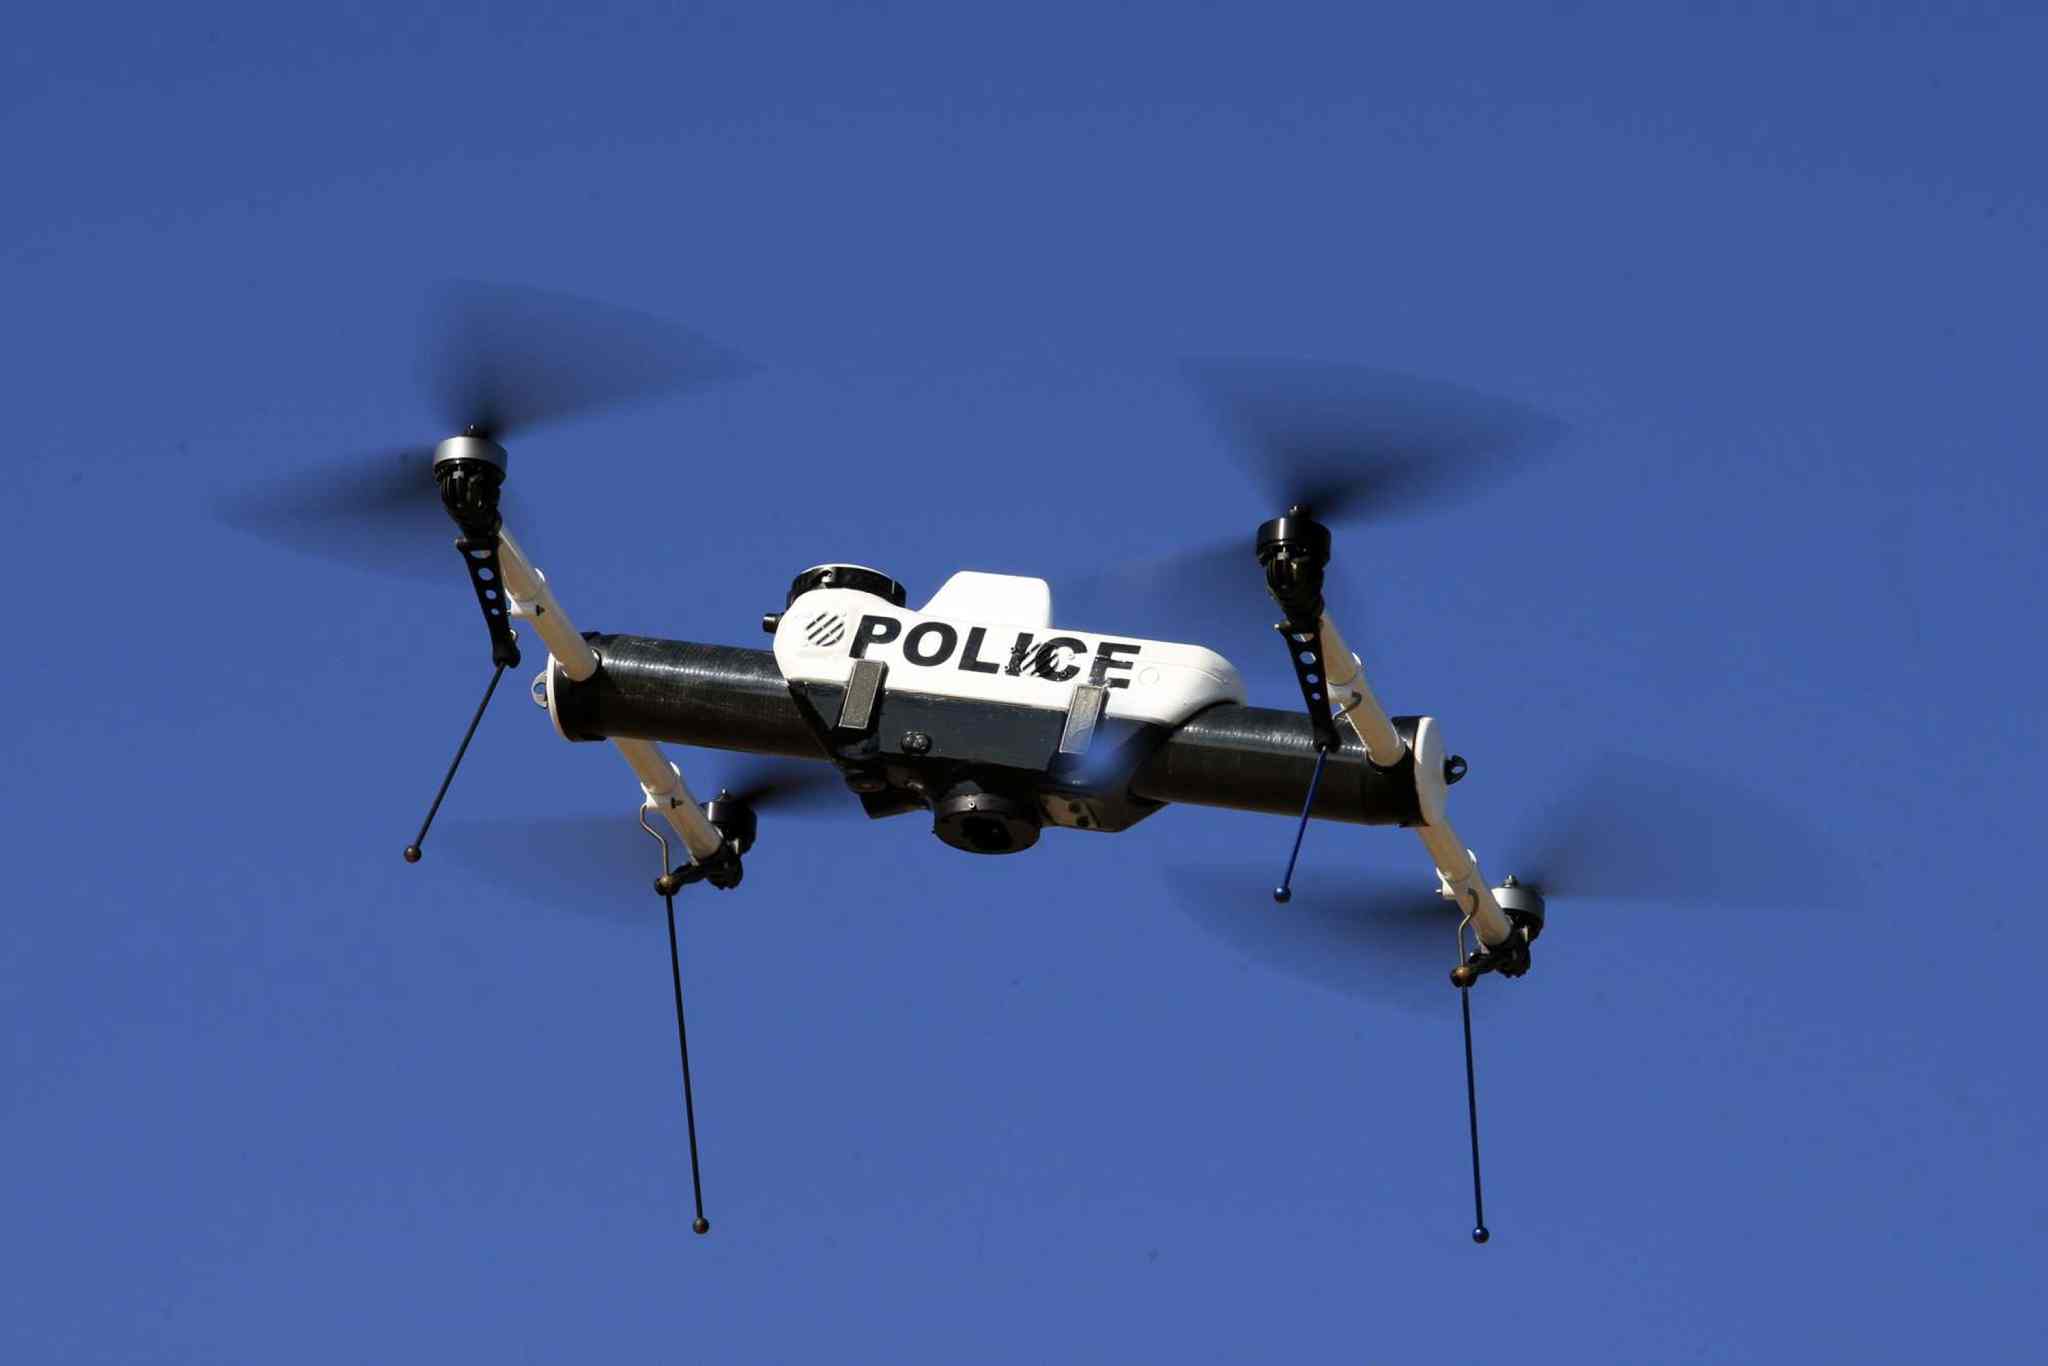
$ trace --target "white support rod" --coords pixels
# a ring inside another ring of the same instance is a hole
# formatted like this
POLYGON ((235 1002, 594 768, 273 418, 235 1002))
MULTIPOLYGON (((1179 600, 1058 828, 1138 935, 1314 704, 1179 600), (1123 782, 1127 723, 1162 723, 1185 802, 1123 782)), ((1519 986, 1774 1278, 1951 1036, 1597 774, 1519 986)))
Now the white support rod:
POLYGON ((505 592, 511 601, 513 618, 530 622, 571 681, 582 682, 593 676, 598 666, 597 656, 559 605, 540 571, 527 559, 508 530, 499 531, 500 557, 505 592))
MULTIPOLYGON (((1418 754, 1417 782, 1425 823, 1415 829, 1461 913, 1470 915, 1480 942, 1491 947, 1505 941, 1512 928, 1474 858, 1449 823, 1444 810, 1442 777, 1420 770, 1424 762, 1440 765, 1443 758, 1433 743, 1427 755, 1418 754)), ((1320 620, 1328 699, 1358 735, 1374 765, 1386 768, 1398 762, 1408 749, 1366 681, 1361 664, 1326 612, 1320 620)))
POLYGON ((1462 915, 1469 915, 1480 942, 1490 947, 1500 944, 1508 938, 1512 928, 1481 872, 1476 860, 1445 819, 1439 819, 1415 828, 1462 915))
POLYGON ((1320 618, 1320 632, 1326 670, 1326 694, 1333 708, 1339 712, 1358 735, 1372 763, 1383 768, 1399 762, 1407 747, 1368 685, 1357 655, 1349 649, 1327 612, 1320 618))
MULTIPOLYGON (((511 603, 513 618, 531 623, 570 680, 584 682, 596 672, 599 662, 596 654, 560 606, 542 574, 525 555, 508 531, 501 528, 499 535, 504 590, 511 603)), ((624 756, 640 781, 646 804, 660 812, 680 838, 694 863, 716 852, 723 840, 682 779, 678 770, 651 741, 614 738, 613 743, 624 756)))
POLYGON ((681 777, 675 765, 667 760, 655 743, 643 740, 614 737, 612 742, 626 758, 640 780, 647 805, 658 811, 679 835, 694 862, 699 862, 717 851, 722 841, 721 833, 711 823, 681 777))

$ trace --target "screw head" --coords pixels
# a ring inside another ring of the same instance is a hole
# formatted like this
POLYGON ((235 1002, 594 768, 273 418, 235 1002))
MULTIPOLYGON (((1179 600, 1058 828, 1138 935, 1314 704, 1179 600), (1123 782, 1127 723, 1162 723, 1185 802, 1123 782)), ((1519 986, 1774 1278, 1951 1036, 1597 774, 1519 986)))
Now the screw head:
POLYGON ((907 754, 920 755, 929 752, 932 744, 931 738, 927 733, 912 731, 904 734, 900 742, 902 750, 907 754))

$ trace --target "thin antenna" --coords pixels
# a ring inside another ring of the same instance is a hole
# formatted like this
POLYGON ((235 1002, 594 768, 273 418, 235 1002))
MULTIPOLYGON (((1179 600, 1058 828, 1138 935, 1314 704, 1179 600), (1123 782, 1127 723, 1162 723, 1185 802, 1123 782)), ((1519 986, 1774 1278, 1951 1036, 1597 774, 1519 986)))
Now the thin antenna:
MULTIPOLYGON (((673 890, 662 891, 666 906, 669 947, 690 1158, 695 1212, 692 1228, 697 1235, 707 1235, 711 1226, 704 1213, 698 1143, 695 1123, 693 1093, 688 1052, 673 890)), ((669 851, 666 839, 647 824, 647 808, 643 806, 639 818, 641 826, 661 844, 663 873, 658 890, 669 886, 669 851)))
POLYGON ((1282 881, 1274 890, 1273 897, 1277 903, 1286 904, 1291 898, 1291 882, 1329 749, 1318 741, 1316 759, 1294 842, 1282 881))
POLYGON ((441 805, 507 665, 501 661, 496 667, 487 687, 414 841, 405 848, 404 857, 407 862, 416 863, 421 860, 424 841, 433 820, 441 805))
POLYGON ((1491 1236, 1484 1220, 1480 1165, 1480 1157, 1470 1002, 1470 986, 1459 987, 1464 1033, 1464 1050, 1471 1146, 1475 1215, 1475 1225, 1471 1236, 1475 1243, 1485 1244, 1491 1236))

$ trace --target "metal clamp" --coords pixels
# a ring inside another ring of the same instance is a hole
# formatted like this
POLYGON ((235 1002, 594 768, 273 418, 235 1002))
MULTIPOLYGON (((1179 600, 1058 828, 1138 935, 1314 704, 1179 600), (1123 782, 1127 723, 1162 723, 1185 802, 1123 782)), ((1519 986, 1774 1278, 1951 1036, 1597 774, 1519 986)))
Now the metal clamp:
MULTIPOLYGON (((1291 663, 1306 706, 1318 749, 1325 751, 1337 748, 1340 744, 1328 697, 1327 684, 1328 676, 1321 633, 1314 623, 1304 627, 1296 623, 1280 622, 1274 627, 1287 643, 1291 663)), ((1355 697, 1351 705, 1358 705, 1355 697)))
POLYGON ((1062 757, 1086 756, 1106 708, 1109 690, 1105 685, 1077 684, 1073 687, 1057 752, 1062 757))
POLYGON ((508 598, 504 588, 498 536, 493 532, 487 536, 475 537, 465 535, 454 542, 462 556, 492 640, 492 661, 501 668, 518 667, 521 658, 516 636, 508 619, 508 598))
POLYGON ((872 659, 854 660, 835 727, 840 732, 864 733, 871 728, 881 691, 886 679, 887 665, 885 661, 872 659))

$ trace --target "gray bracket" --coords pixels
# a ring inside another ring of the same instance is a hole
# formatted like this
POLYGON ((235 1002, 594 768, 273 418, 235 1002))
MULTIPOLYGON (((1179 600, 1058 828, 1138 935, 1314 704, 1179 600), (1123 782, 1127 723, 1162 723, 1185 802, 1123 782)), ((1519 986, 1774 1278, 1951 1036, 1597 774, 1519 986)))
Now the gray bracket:
POLYGON ((1318 750, 1327 751, 1341 746, 1328 698, 1326 664, 1318 623, 1305 624, 1282 622, 1274 626, 1288 645, 1290 660, 1303 696, 1318 750))
POLYGON ((1060 756, 1081 756, 1087 753, 1106 707, 1108 689, 1104 686, 1077 683, 1073 688, 1058 751, 1060 756))
POLYGON ((498 538, 495 530, 488 535, 473 538, 466 534, 454 542, 471 576, 471 583, 491 637, 493 663, 501 668, 518 667, 521 656, 509 618, 510 603, 504 589, 498 538))
POLYGON ((835 727, 838 731, 860 733, 867 731, 872 726, 877 701, 887 673, 886 661, 863 659, 854 661, 835 727))

